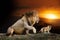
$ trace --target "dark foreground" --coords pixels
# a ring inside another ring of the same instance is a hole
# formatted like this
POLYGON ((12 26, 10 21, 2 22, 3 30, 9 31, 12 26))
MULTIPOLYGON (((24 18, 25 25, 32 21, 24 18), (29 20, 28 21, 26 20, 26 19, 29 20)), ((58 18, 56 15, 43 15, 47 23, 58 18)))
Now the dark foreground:
POLYGON ((37 34, 25 35, 15 35, 11 37, 6 36, 2 34, 0 34, 0 40, 60 40, 60 34, 51 34, 53 33, 47 34, 39 33, 37 34))

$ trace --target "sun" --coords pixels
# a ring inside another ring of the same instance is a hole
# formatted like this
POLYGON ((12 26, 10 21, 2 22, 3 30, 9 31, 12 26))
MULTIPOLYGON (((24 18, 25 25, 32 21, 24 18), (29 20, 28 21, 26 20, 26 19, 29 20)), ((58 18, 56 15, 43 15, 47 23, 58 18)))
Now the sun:
POLYGON ((52 14, 47 14, 46 13, 45 18, 52 19, 56 19, 57 18, 56 15, 52 14))
POLYGON ((53 19, 58 19, 57 13, 59 13, 55 10, 44 10, 46 11, 42 11, 42 13, 40 15, 41 18, 53 19))

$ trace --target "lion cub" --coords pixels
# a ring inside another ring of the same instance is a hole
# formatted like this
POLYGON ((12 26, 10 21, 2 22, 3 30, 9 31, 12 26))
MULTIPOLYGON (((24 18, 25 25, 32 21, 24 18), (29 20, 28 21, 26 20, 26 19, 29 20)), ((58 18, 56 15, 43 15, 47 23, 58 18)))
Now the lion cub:
POLYGON ((45 33, 50 33, 51 27, 52 29, 51 25, 49 25, 46 27, 40 28, 42 29, 38 32, 45 33))

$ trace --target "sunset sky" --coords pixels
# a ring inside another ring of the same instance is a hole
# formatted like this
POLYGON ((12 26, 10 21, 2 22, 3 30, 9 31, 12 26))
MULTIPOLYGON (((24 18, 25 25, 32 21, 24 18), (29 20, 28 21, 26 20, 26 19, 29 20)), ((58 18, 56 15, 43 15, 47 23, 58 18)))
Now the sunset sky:
POLYGON ((28 7, 32 8, 37 7, 59 7, 60 5, 60 0, 13 0, 15 6, 22 7, 28 7))
MULTIPOLYGON (((14 7, 16 7, 16 8, 22 8, 22 10, 19 9, 19 10, 16 10, 16 12, 18 12, 18 13, 14 13, 14 15, 18 15, 24 12, 26 12, 27 10, 38 9, 41 14, 41 11, 45 11, 50 9, 50 10, 60 11, 60 0, 14 0, 12 1, 13 2, 14 7), (50 8, 51 8, 51 9, 50 8)), ((58 14, 56 13, 57 15, 60 14, 60 12, 58 12, 58 14)))
MULTIPOLYGON (((12 1, 14 6, 16 9, 16 10, 12 12, 12 15, 15 16, 21 16, 21 14, 23 14, 28 11, 31 10, 35 9, 36 10, 38 11, 39 15, 39 17, 43 18, 52 19, 60 19, 60 0, 14 0, 12 1), (19 10, 19 8, 20 8, 20 9, 19 10)), ((53 23, 55 23, 60 24, 59 22, 60 22, 60 21, 57 21, 55 20, 53 23)), ((52 23, 52 21, 48 20, 47 22, 48 22, 52 23)))
POLYGON ((19 18, 21 17, 19 16, 21 16, 26 12, 30 11, 31 10, 37 10, 38 12, 39 17, 44 18, 50 19, 48 21, 43 19, 45 22, 53 24, 59 26, 59 30, 60 28, 60 0, 2 0, 1 5, 1 9, 0 9, 2 13, 0 13, 0 30, 6 32, 6 29, 12 24, 19 18), (52 19, 52 20, 51 21, 51 19, 52 19), (4 31, 4 29, 5 29, 5 30, 4 31))

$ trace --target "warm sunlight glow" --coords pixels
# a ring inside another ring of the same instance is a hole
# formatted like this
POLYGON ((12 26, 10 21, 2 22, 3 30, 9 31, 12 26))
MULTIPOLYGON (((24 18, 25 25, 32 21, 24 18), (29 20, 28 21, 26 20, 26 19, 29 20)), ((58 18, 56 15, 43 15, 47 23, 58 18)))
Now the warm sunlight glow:
POLYGON ((58 19, 60 17, 56 14, 58 14, 58 11, 56 10, 45 10, 41 12, 39 16, 42 18, 53 19, 58 19))
POLYGON ((46 18, 51 19, 56 19, 57 18, 56 15, 52 14, 46 14, 46 16, 45 14, 46 18))

